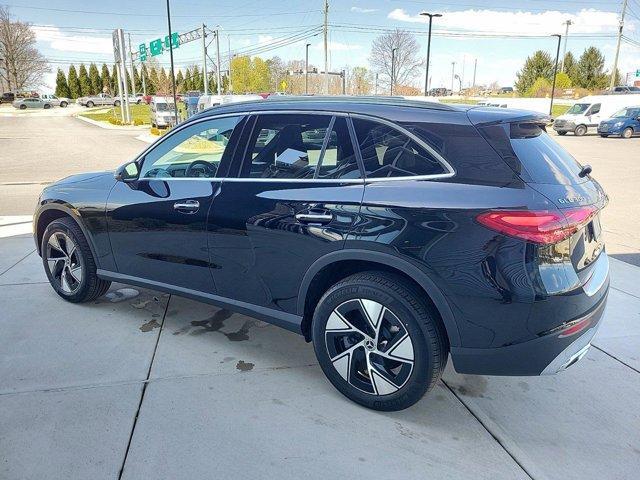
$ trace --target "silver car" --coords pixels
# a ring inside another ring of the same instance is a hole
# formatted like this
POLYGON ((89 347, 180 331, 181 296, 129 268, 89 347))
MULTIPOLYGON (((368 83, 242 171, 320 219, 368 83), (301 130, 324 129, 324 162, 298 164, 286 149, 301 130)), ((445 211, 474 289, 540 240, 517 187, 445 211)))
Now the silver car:
POLYGON ((15 100, 12 104, 14 107, 19 109, 24 110, 28 108, 35 108, 42 109, 40 108, 48 109, 52 107, 52 105, 50 101, 39 98, 20 98, 15 100))
POLYGON ((47 101, 51 103, 51 105, 55 106, 59 106, 63 108, 67 107, 71 101, 67 98, 63 97, 59 97, 53 94, 43 94, 39 96, 43 101, 47 101))
POLYGON ((102 93, 97 95, 80 97, 76 101, 76 103, 86 107, 103 106, 107 105, 112 106, 120 106, 120 100, 106 93, 102 93))

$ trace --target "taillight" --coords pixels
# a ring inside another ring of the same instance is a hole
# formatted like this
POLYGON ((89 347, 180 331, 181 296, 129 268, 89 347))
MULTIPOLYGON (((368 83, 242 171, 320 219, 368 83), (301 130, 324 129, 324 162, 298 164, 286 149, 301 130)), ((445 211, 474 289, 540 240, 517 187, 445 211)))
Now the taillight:
POLYGON ((536 243, 547 244, 553 244, 568 238, 576 232, 584 225, 599 211, 593 206, 582 207, 556 211, 540 210, 496 210, 485 212, 477 216, 477 220, 486 227, 504 234, 523 239, 536 243))

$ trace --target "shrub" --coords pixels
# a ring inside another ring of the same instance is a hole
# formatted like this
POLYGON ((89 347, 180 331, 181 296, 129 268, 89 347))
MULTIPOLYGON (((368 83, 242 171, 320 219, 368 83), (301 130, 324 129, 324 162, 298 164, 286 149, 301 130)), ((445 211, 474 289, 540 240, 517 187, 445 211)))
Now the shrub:
POLYGON ((527 97, 546 97, 550 96, 551 90, 551 83, 546 78, 542 77, 538 77, 532 85, 526 90, 525 95, 527 97))
POLYGON ((111 117, 113 118, 109 118, 109 123, 114 124, 112 125, 117 125, 119 126, 123 124, 122 122, 119 118, 111 117))

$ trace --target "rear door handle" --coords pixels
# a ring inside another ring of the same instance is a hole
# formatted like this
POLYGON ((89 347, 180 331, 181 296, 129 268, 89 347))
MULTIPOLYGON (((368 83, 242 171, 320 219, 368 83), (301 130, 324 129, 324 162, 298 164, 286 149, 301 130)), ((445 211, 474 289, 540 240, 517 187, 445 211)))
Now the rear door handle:
POLYGON ((174 203, 174 209, 182 213, 188 214, 192 214, 196 213, 199 209, 200 205, 197 200, 186 200, 186 201, 174 203))
POLYGON ((311 210, 311 211, 304 212, 296 214, 295 217, 298 222, 308 224, 327 224, 333 220, 333 216, 331 213, 324 211, 315 211, 311 210))

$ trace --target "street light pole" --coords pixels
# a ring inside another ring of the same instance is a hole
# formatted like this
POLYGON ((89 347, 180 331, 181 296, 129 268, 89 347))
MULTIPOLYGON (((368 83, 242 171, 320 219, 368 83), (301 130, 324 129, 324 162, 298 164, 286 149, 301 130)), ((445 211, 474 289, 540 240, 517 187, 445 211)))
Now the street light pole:
POLYGON ((168 25, 169 40, 170 60, 170 66, 172 85, 174 105, 175 122, 178 123, 178 113, 177 104, 176 87, 174 65, 173 49, 172 34, 171 22, 170 9, 170 0, 166 0, 167 17, 168 25))
POLYGON ((452 68, 451 87, 451 91, 453 95, 454 86, 455 72, 455 66, 456 62, 454 60, 452 63, 452 68))
POLYGON ((427 49, 426 67, 425 80, 425 85, 424 94, 426 97, 428 93, 429 73, 430 49, 433 17, 442 17, 442 14, 434 14, 424 11, 419 14, 421 15, 430 17, 429 18, 428 40, 427 49))
POLYGON ((564 73, 565 64, 565 60, 567 47, 569 28, 569 26, 573 24, 573 22, 569 19, 567 19, 564 23, 566 26, 565 31, 565 35, 563 51, 561 65, 560 71, 564 73))
POLYGON ((390 92, 390 96, 393 96, 393 90, 395 79, 395 53, 397 50, 397 48, 392 48, 391 67, 391 73, 390 92))
POLYGON ((615 85, 615 78, 617 74, 617 69, 622 36, 624 24, 624 20, 626 12, 628 1, 624 0, 620 20, 616 51, 613 67, 611 75, 610 85, 610 89, 612 92, 615 85))
POLYGON ((552 85, 549 115, 553 114, 552 113, 553 104, 554 96, 558 66, 560 47, 562 36, 559 34, 550 35, 558 38, 557 46, 557 50, 556 59, 554 67, 554 71, 552 85))
POLYGON ((305 60, 305 94, 308 94, 308 71, 309 65, 308 61, 309 53, 309 49, 310 43, 307 43, 305 49, 306 47, 305 60))

